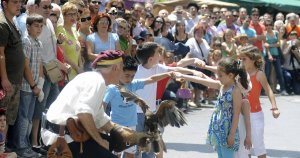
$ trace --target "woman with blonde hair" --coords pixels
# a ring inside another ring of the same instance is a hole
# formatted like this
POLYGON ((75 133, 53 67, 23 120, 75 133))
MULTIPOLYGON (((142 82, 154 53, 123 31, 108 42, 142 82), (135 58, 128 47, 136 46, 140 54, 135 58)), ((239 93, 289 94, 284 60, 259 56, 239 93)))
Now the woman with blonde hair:
POLYGON ((68 2, 62 6, 62 12, 64 20, 64 24, 57 27, 56 33, 57 35, 62 34, 66 37, 65 41, 61 45, 62 50, 63 48, 65 62, 71 65, 72 69, 70 73, 68 75, 68 80, 72 80, 76 75, 83 72, 83 68, 81 59, 81 55, 80 50, 81 48, 79 40, 78 41, 79 34, 74 26, 75 23, 76 25, 78 14, 78 10, 76 5, 68 2))

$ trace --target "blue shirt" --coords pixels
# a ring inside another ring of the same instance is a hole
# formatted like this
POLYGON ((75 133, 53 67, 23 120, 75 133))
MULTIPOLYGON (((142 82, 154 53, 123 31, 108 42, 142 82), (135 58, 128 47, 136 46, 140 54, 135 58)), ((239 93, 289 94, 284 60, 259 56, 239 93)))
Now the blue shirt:
POLYGON ((119 41, 119 38, 117 34, 113 33, 108 33, 108 40, 104 42, 104 41, 101 40, 97 32, 96 32, 87 36, 87 41, 92 43, 94 46, 94 54, 98 54, 103 51, 108 50, 115 50, 116 43, 120 42, 119 41))
POLYGON ((246 29, 242 27, 240 27, 240 33, 242 34, 243 33, 247 35, 249 37, 247 38, 252 38, 256 37, 256 31, 254 29, 250 28, 246 28, 246 29))
MULTIPOLYGON (((122 97, 116 85, 109 85, 106 90, 106 92, 103 100, 106 104, 110 104, 111 108, 111 113, 110 113, 112 121, 118 124, 129 127, 136 126, 137 124, 137 105, 133 102, 132 101, 128 102, 122 97)), ((129 91, 134 92, 138 90, 139 89, 143 89, 145 84, 144 80, 133 80, 131 83, 125 86, 129 91)))

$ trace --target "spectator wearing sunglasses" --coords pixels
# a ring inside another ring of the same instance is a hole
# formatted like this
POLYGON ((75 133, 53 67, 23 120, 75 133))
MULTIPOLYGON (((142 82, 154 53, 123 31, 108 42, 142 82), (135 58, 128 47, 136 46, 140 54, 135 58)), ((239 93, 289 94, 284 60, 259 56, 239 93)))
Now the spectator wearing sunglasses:
POLYGON ((69 81, 73 79, 78 74, 83 72, 83 68, 81 58, 80 50, 81 48, 79 40, 78 41, 79 34, 75 28, 71 26, 75 26, 73 25, 76 24, 78 15, 78 10, 76 5, 72 3, 68 2, 62 6, 62 12, 64 20, 64 25, 58 26, 57 29, 56 34, 63 34, 65 37, 65 42, 60 46, 63 50, 66 63, 70 64, 72 68, 71 72, 68 75, 68 77, 69 81))
POLYGON ((110 0, 107 4, 105 10, 106 8, 107 13, 111 8, 115 7, 113 8, 116 8, 118 13, 125 13, 125 9, 123 8, 125 8, 125 4, 124 4, 123 0, 110 0))
POLYGON ((111 30, 112 33, 117 33, 117 25, 116 20, 118 13, 117 9, 114 7, 112 7, 108 12, 108 14, 112 22, 111 28, 112 32, 111 30))
POLYGON ((164 18, 163 18, 159 16, 158 16, 154 18, 154 21, 150 27, 151 28, 153 32, 155 37, 161 37, 161 33, 163 26, 164 28, 165 23, 164 18))
POLYGON ((132 38, 129 33, 128 35, 129 26, 125 19, 121 18, 117 18, 119 19, 116 19, 117 29, 117 33, 119 37, 119 41, 121 49, 124 53, 126 55, 133 56, 131 55, 132 43, 132 38))
POLYGON ((251 15, 251 20, 250 25, 249 27, 254 29, 256 31, 257 39, 255 43, 253 44, 261 51, 259 52, 263 52, 263 43, 262 43, 265 38, 266 38, 264 34, 265 28, 265 26, 264 25, 259 23, 259 10, 257 8, 253 8, 251 12, 252 12, 251 15))
POLYGON ((82 14, 81 13, 79 24, 80 22, 79 33, 79 39, 78 37, 81 47, 81 56, 83 61, 83 65, 84 71, 91 71, 92 69, 90 67, 91 63, 88 58, 87 48, 86 46, 87 36, 91 34, 92 33, 91 28, 91 20, 90 11, 87 9, 85 9, 82 14))
POLYGON ((102 3, 101 0, 91 0, 89 4, 89 8, 91 17, 92 19, 92 23, 94 20, 94 19, 99 12, 99 9, 102 3))

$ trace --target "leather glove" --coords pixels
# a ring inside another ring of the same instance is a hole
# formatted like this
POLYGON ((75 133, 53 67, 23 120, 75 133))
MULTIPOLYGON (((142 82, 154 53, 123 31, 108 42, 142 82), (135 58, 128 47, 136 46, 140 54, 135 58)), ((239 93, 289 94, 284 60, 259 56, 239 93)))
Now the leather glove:
POLYGON ((111 151, 120 152, 134 145, 137 145, 143 147, 147 147, 149 143, 153 140, 153 136, 143 132, 137 132, 129 128, 116 125, 110 132, 110 149, 111 151))

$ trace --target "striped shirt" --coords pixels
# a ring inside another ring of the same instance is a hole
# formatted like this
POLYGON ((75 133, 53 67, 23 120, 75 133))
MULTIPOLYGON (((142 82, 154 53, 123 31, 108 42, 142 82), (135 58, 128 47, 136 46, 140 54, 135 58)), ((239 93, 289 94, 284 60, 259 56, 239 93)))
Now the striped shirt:
MULTIPOLYGON (((26 59, 30 60, 29 61, 29 67, 31 70, 33 78, 36 84, 38 82, 40 67, 41 61, 42 63, 41 58, 42 44, 40 40, 36 39, 34 39, 28 35, 26 35, 23 39, 23 48, 26 59)), ((32 92, 32 91, 29 84, 25 78, 23 77, 22 85, 21 90, 24 91, 28 92, 32 92)))

